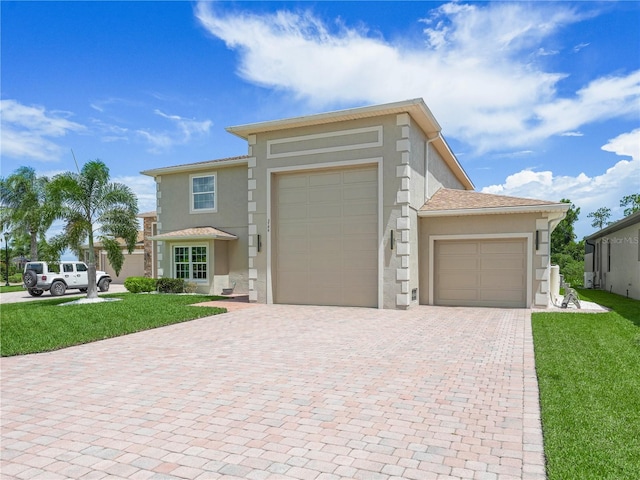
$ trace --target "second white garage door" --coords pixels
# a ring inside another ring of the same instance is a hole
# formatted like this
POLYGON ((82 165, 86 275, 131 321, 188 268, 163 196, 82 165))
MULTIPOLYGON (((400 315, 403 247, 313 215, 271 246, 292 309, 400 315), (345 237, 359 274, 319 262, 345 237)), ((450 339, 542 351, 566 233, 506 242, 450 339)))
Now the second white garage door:
POLYGON ((275 252, 274 299, 276 303, 376 307, 378 286, 378 193, 377 166, 307 172, 278 175, 275 180, 275 252))
POLYGON ((527 271, 526 241, 522 239, 497 239, 493 240, 443 240, 435 242, 435 258, 434 281, 435 303, 439 305, 502 307, 526 307, 527 271))

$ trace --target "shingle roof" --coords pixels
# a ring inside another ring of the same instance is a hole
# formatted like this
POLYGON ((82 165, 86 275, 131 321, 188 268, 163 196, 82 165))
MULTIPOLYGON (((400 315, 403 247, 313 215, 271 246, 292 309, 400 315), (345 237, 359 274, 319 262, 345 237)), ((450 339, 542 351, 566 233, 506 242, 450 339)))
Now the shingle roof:
POLYGON ((188 163, 156 168, 142 171, 141 174, 152 176, 171 173, 197 170, 212 167, 216 167, 224 166, 224 164, 234 165, 240 163, 247 163, 249 156, 247 155, 242 155, 240 156, 236 156, 224 158, 203 161, 192 163, 188 163))
POLYGON ((226 239, 230 240, 239 238, 237 236, 213 227, 194 227, 165 233, 149 237, 153 240, 166 240, 191 239, 195 239, 200 238, 205 239, 209 239, 213 238, 218 239, 226 239))
POLYGON ((498 209, 506 209, 522 207, 530 207, 528 208, 558 206, 563 204, 541 200, 525 198, 482 193, 474 191, 453 189, 441 188, 421 207, 420 212, 431 212, 460 211, 498 209))
POLYGON ((139 218, 142 218, 157 217, 157 212, 155 211, 150 211, 146 212, 140 213, 136 216, 139 218))

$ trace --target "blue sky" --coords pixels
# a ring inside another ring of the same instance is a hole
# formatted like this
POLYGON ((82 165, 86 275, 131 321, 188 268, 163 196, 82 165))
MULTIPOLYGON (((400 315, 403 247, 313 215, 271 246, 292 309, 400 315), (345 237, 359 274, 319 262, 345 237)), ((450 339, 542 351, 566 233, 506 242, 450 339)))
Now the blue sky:
POLYGON ((75 169, 71 149, 80 163, 100 157, 110 168, 112 179, 130 185, 138 195, 140 211, 155 209, 154 181, 138 173, 146 169, 246 154, 246 143, 224 131, 229 126, 422 97, 443 127, 444 136, 479 191, 552 200, 571 199, 582 211, 576 230, 579 238, 594 231, 586 215, 600 207, 610 207, 613 221, 623 217, 619 202, 624 195, 640 192, 640 2, 370 2, 260 2, 1 2, 1 63, 2 177, 24 164, 33 166, 42 176, 75 169))

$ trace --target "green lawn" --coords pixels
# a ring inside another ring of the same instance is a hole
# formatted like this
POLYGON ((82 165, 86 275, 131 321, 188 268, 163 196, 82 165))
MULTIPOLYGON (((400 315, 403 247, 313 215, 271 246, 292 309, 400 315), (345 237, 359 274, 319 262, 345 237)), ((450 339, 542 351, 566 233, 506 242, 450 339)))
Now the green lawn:
POLYGON ((570 479, 623 479, 640 478, 640 302, 602 291, 579 290, 580 298, 614 309, 607 313, 578 313, 560 312, 534 313, 532 319, 537 373, 540 391, 544 444, 549 480, 570 479))
POLYGON ((3 284, 3 285, 0 286, 0 294, 9 292, 22 291, 26 291, 23 287, 22 285, 11 285, 8 287, 3 284))
POLYGON ((195 307, 190 304, 222 298, 202 295, 147 295, 124 293, 106 295, 105 298, 121 298, 117 301, 78 305, 59 306, 72 300, 63 298, 17 303, 2 304, 0 311, 0 356, 8 356, 49 351, 181 322, 226 312, 225 308, 203 307, 195 307))

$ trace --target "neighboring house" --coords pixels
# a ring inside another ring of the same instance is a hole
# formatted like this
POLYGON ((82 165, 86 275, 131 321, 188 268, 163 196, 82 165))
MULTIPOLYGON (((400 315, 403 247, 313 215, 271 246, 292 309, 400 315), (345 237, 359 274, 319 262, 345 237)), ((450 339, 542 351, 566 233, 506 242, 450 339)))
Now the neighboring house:
POLYGON ((585 238, 585 287, 601 289, 640 300, 640 212, 636 212, 612 224, 585 238))
POLYGON ((197 282, 200 292, 215 293, 235 285, 236 291, 248 293, 251 302, 354 306, 404 309, 417 304, 525 307, 549 305, 549 241, 551 232, 566 213, 568 204, 478 193, 441 134, 441 128, 421 99, 226 128, 230 132, 248 141, 249 155, 142 171, 156 179, 157 188, 158 233, 150 238, 157 244, 158 276, 181 277, 197 282))
MULTIPOLYGON (((124 261, 119 275, 116 275, 115 270, 108 261, 106 249, 104 250, 101 242, 95 242, 94 246, 96 265, 96 269, 106 271, 111 277, 114 283, 119 284, 123 284, 126 279, 131 276, 145 276, 155 278, 155 270, 152 243, 148 238, 155 233, 156 219, 156 211, 139 214, 138 217, 143 219, 143 230, 138 231, 136 244, 134 249, 130 254, 123 239, 117 239, 122 248, 124 256, 124 261)), ((84 261, 88 261, 88 246, 83 247, 83 257, 84 261)))

